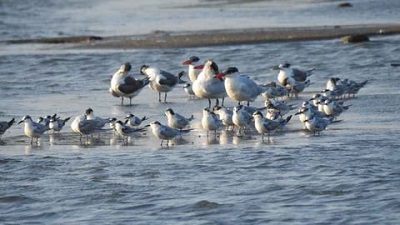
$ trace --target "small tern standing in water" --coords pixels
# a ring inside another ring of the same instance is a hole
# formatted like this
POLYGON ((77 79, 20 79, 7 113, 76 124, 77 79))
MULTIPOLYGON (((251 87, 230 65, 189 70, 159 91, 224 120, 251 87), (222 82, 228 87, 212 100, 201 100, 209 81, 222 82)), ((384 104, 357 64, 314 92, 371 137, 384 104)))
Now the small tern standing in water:
POLYGON ((31 117, 28 115, 26 115, 17 123, 20 124, 24 122, 24 131, 25 135, 31 138, 31 145, 35 144, 34 143, 38 144, 39 140, 39 139, 43 134, 45 132, 49 130, 49 129, 47 126, 33 121, 31 117), (36 142, 34 142, 34 137, 36 140, 36 142))
POLYGON ((218 116, 208 108, 204 108, 203 110, 203 114, 201 122, 202 122, 202 126, 207 132, 207 138, 209 135, 209 131, 214 131, 214 135, 216 138, 216 133, 221 124, 221 121, 219 117, 218 119, 218 116))
POLYGON ((329 116, 333 116, 337 118, 341 113, 349 109, 351 105, 348 105, 344 106, 342 101, 341 103, 340 103, 335 100, 328 99, 324 100, 326 101, 319 103, 323 105, 323 109, 325 114, 329 116))
POLYGON ((270 134, 276 130, 279 129, 283 128, 291 119, 292 116, 289 116, 285 119, 278 121, 268 119, 263 116, 261 112, 257 111, 255 112, 254 112, 252 116, 253 116, 255 124, 255 127, 258 133, 260 133, 262 136, 262 140, 264 140, 264 134, 267 133, 268 137, 268 141, 270 138, 270 134))
POLYGON ((101 129, 101 127, 99 127, 98 121, 94 120, 88 120, 86 115, 85 114, 77 116, 76 116, 74 120, 71 124, 71 128, 73 132, 80 134, 80 140, 82 144, 82 136, 85 135, 87 136, 87 139, 89 139, 89 135, 91 135, 96 132, 106 131, 112 129, 101 129))
POLYGON ((130 75, 129 74, 132 68, 130 63, 124 63, 119 69, 112 77, 111 82, 111 86, 109 89, 110 92, 113 96, 122 98, 121 103, 123 106, 124 97, 128 97, 130 101, 130 105, 132 105, 132 98, 138 95, 146 85, 150 82, 148 77, 147 79, 147 77, 141 80, 137 79, 130 75))
POLYGON ((184 84, 183 88, 185 92, 186 93, 191 97, 195 98, 196 97, 192 87, 192 84, 188 83, 187 83, 185 84, 184 84))
POLYGON ((313 116, 313 117, 308 119, 304 121, 304 124, 307 130, 313 132, 314 136, 318 134, 319 135, 320 135, 322 131, 326 129, 328 125, 332 123, 332 120, 322 117, 313 116))
POLYGON ((166 108, 165 114, 167 118, 167 122, 168 126, 174 128, 178 129, 182 129, 189 125, 192 120, 194 119, 193 115, 190 117, 185 117, 180 114, 175 112, 170 108, 168 108, 167 110, 166 108))
POLYGON ((298 82, 305 82, 308 78, 308 77, 312 75, 312 71, 316 69, 315 68, 311 68, 303 70, 303 69, 293 67, 288 63, 284 63, 273 67, 274 70, 279 70, 279 73, 277 79, 280 84, 286 87, 288 83, 288 79, 292 78, 293 79, 298 82))
POLYGON ((193 129, 181 129, 181 130, 169 127, 169 126, 164 125, 157 121, 154 121, 145 127, 150 126, 152 130, 152 132, 157 138, 161 139, 161 146, 163 145, 163 141, 166 140, 167 142, 166 146, 169 146, 169 141, 175 138, 176 136, 181 135, 184 133, 187 133, 191 131, 193 129))
POLYGON ((49 126, 50 130, 57 131, 57 132, 61 131, 64 126, 65 126, 66 122, 68 122, 69 121, 71 117, 68 117, 64 119, 57 118, 55 113, 50 119, 49 122, 49 126))
POLYGON ((246 110, 245 106, 241 105, 239 105, 234 107, 233 112, 232 120, 234 124, 238 127, 239 127, 238 135, 241 136, 246 128, 250 127, 252 120, 252 115, 246 110))
POLYGON ((123 137, 124 137, 124 142, 127 144, 129 140, 130 136, 131 137, 138 132, 141 132, 145 130, 147 128, 135 128, 128 126, 124 125, 124 124, 122 121, 118 120, 115 124, 115 129, 117 133, 123 137))
POLYGON ((109 118, 103 118, 95 116, 94 113, 93 109, 89 108, 85 111, 86 119, 87 120, 95 121, 96 128, 100 129, 105 126, 105 124, 109 123, 109 118))
POLYGON ((126 124, 133 127, 141 125, 143 121, 147 120, 148 118, 145 116, 141 118, 134 115, 134 114, 131 113, 126 116, 125 124, 126 124))
POLYGON ((221 120, 222 124, 225 125, 227 130, 231 127, 233 129, 235 125, 232 120, 233 112, 232 110, 225 107, 219 106, 215 106, 213 109, 214 113, 218 115, 220 120, 221 120))
POLYGON ((148 66, 150 65, 142 65, 140 69, 140 73, 148 77, 150 81, 149 85, 150 89, 151 89, 158 92, 159 94, 159 102, 161 102, 161 93, 164 93, 164 102, 166 102, 167 97, 167 93, 173 90, 173 89, 177 84, 183 82, 179 79, 184 75, 184 72, 179 73, 178 76, 160 69, 153 67, 148 66))

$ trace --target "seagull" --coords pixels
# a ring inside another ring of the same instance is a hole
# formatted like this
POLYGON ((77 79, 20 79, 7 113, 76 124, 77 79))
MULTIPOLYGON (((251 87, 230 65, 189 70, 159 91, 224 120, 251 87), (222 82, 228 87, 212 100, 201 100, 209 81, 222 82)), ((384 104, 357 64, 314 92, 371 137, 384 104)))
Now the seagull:
POLYGON ((288 78, 292 78, 297 81, 300 82, 304 82, 306 81, 308 77, 312 75, 312 71, 316 69, 315 68, 311 68, 304 70, 298 68, 294 68, 290 66, 292 65, 288 63, 284 63, 273 67, 274 70, 279 70, 279 73, 277 78, 279 83, 284 86, 288 85, 287 84, 287 80, 288 78))
POLYGON ((239 106, 235 106, 233 110, 232 120, 235 125, 240 128, 239 129, 238 134, 241 135, 243 130, 247 127, 251 127, 250 126, 252 119, 252 114, 247 111, 243 105, 237 105, 239 106))
POLYGON ((228 130, 230 126, 231 127, 233 128, 235 125, 232 120, 233 112, 233 111, 225 107, 219 106, 215 106, 213 109, 214 113, 218 115, 220 120, 221 120, 222 124, 226 126, 226 127, 228 130))
POLYGON ((88 120, 95 121, 96 128, 100 129, 101 128, 105 126, 105 124, 109 123, 109 118, 103 118, 95 116, 94 113, 93 109, 89 108, 85 111, 86 119, 88 120))
POLYGON ((253 80, 248 77, 249 76, 239 74, 239 70, 235 67, 230 67, 221 73, 218 73, 216 76, 220 78, 224 77, 224 83, 226 92, 229 97, 235 101, 240 105, 242 101, 246 101, 248 106, 250 102, 254 102, 257 97, 262 93, 268 90, 268 86, 262 86, 258 84, 253 80))
POLYGON ((166 108, 165 114, 167 118, 167 122, 168 126, 177 129, 182 129, 189 125, 190 121, 191 121, 194 119, 193 115, 190 117, 185 117, 180 114, 175 112, 170 108, 168 108, 167 110, 166 108))
POLYGON ((148 125, 145 127, 150 126, 152 130, 152 132, 157 138, 161 139, 161 146, 163 145, 163 141, 166 140, 167 142, 166 146, 170 145, 169 144, 169 141, 173 139, 178 135, 182 135, 183 133, 187 133, 191 131, 193 129, 181 129, 181 130, 173 128, 170 127, 162 124, 158 121, 153 121, 148 125))
POLYGON ((15 120, 15 118, 14 118, 9 121, 0 121, 0 140, 1 142, 2 135, 14 124, 15 120))
POLYGON ((148 119, 146 116, 145 116, 141 118, 138 117, 133 114, 128 114, 126 117, 125 124, 126 124, 133 127, 141 125, 142 122, 148 119))
POLYGON ((124 137, 125 137, 124 140, 125 143, 129 143, 128 142, 129 137, 133 136, 135 133, 144 131, 147 128, 135 128, 128 126, 124 125, 122 121, 119 120, 115 122, 115 131, 120 135, 124 137))
POLYGON ((118 71, 113 74, 111 81, 111 86, 109 89, 110 92, 113 96, 122 98, 121 102, 122 106, 123 104, 124 97, 128 97, 130 101, 130 105, 132 105, 132 98, 138 95, 146 85, 150 82, 148 77, 145 78, 141 80, 137 79, 136 79, 128 73, 131 71, 131 65, 130 63, 126 63, 122 65, 121 66, 118 71))
POLYGON ((258 133, 262 135, 262 140, 264 140, 264 134, 267 133, 268 137, 268 141, 271 133, 278 129, 280 129, 287 124, 290 120, 292 116, 291 115, 289 116, 285 119, 278 121, 268 119, 264 117, 260 111, 255 111, 252 116, 254 119, 254 124, 256 129, 258 133))
POLYGON ((209 131, 214 131, 214 135, 216 138, 216 133, 221 124, 221 121, 219 117, 218 119, 218 116, 208 108, 204 108, 203 110, 203 114, 201 122, 202 124, 203 130, 204 128, 207 132, 207 138, 209 135, 209 131))
POLYGON ((20 124, 24 122, 24 131, 25 135, 31 138, 31 146, 34 142, 34 138, 36 138, 36 143, 40 142, 39 141, 39 139, 43 134, 44 132, 49 130, 49 128, 48 127, 44 125, 33 121, 31 117, 28 115, 26 115, 17 123, 20 124))
POLYGON ((55 113, 50 119, 49 122, 49 129, 53 130, 54 131, 61 131, 61 130, 70 119, 72 117, 68 117, 64 119, 57 118, 55 113))
POLYGON ((203 67, 202 71, 197 78, 193 83, 192 87, 196 97, 208 99, 209 103, 209 109, 211 106, 211 99, 216 99, 216 105, 219 105, 219 98, 222 98, 222 106, 224 99, 227 95, 225 88, 224 81, 214 76, 219 72, 217 64, 211 60, 207 60, 204 65, 197 66, 194 68, 199 68, 203 67))
POLYGON ((173 90, 173 89, 177 84, 181 82, 180 78, 182 77, 184 73, 183 71, 178 74, 178 77, 173 74, 148 65, 142 65, 140 69, 140 73, 147 76, 148 77, 150 81, 149 85, 150 89, 157 91, 159 94, 159 102, 161 102, 161 93, 164 93, 164 102, 166 102, 167 97, 167 93, 173 90))

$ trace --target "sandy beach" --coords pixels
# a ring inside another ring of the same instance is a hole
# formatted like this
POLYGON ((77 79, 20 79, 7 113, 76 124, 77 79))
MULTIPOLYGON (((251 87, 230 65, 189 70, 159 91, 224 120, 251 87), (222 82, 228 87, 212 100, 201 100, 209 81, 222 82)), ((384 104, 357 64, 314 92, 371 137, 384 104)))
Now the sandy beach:
POLYGON ((400 24, 358 24, 356 25, 292 27, 281 28, 277 27, 244 29, 213 30, 178 32, 158 31, 144 35, 110 36, 80 36, 58 37, 53 37, 33 39, 27 39, 9 40, 8 43, 19 44, 31 43, 58 44, 74 44, 67 47, 87 49, 117 49, 140 48, 168 48, 191 47, 197 47, 219 45, 254 44, 279 41, 294 41, 313 40, 332 39, 350 35, 363 35, 367 36, 400 34, 400 24))

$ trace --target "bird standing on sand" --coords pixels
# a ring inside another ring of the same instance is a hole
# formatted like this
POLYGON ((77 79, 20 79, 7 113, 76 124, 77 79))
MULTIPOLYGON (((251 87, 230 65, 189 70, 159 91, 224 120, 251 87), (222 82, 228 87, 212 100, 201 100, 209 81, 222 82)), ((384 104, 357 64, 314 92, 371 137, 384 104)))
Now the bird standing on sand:
POLYGON ((285 119, 277 121, 268 119, 263 116, 261 112, 257 111, 253 113, 254 123, 256 124, 254 124, 257 131, 259 133, 262 135, 262 140, 264 140, 264 134, 267 133, 268 137, 268 141, 271 133, 278 129, 280 129, 287 124, 290 120, 292 116, 289 116, 285 119))
POLYGON ((311 68, 304 70, 297 68, 292 67, 290 63, 284 63, 273 67, 274 70, 279 70, 279 73, 277 78, 279 83, 285 87, 288 83, 287 79, 291 78, 298 82, 305 82, 308 78, 308 77, 312 75, 312 71, 316 69, 315 68, 311 68))
POLYGON ((244 130, 249 127, 251 123, 252 117, 251 113, 248 110, 248 108, 242 105, 237 105, 239 106, 235 106, 233 110, 232 120, 235 125, 239 128, 238 133, 239 136, 242 136, 244 134, 244 130))
POLYGON ((242 101, 246 101, 248 106, 250 102, 254 102, 257 97, 262 93, 268 90, 268 86, 262 86, 258 84, 253 80, 248 77, 249 76, 239 74, 239 70, 235 67, 230 67, 221 73, 220 73, 215 76, 219 77, 223 77, 224 81, 225 89, 228 96, 235 101, 240 105, 242 101))
POLYGON ((50 130, 57 131, 57 132, 61 131, 61 130, 70 119, 72 117, 68 117, 64 119, 63 119, 56 117, 56 114, 55 114, 50 118, 49 122, 49 126, 50 130))
POLYGON ((193 115, 190 117, 185 117, 180 114, 175 112, 170 108, 168 108, 167 110, 166 108, 165 114, 167 118, 167 123, 170 127, 178 129, 182 129, 189 125, 192 120, 194 119, 193 115))
POLYGON ((190 96, 191 96, 195 97, 195 93, 194 93, 192 84, 197 78, 198 74, 196 70, 196 66, 198 66, 200 61, 199 57, 195 56, 192 56, 188 59, 183 61, 182 64, 188 66, 188 75, 190 82, 191 83, 186 83, 184 87, 184 91, 190 96))
POLYGON ((141 132, 145 130, 147 128, 134 128, 129 126, 123 125, 125 124, 121 121, 119 120, 115 122, 115 131, 120 135, 124 137, 124 141, 127 145, 128 141, 128 139, 138 132, 141 132))
POLYGON ((164 125, 157 121, 153 121, 147 126, 150 126, 152 130, 152 132, 157 138, 161 139, 161 146, 163 145, 163 141, 166 140, 167 142, 167 146, 169 145, 169 141, 175 138, 176 136, 181 135, 184 133, 187 133, 191 131, 193 129, 181 129, 181 130, 169 127, 169 126, 164 125))
POLYGON ((203 110, 203 114, 201 122, 202 122, 202 126, 207 132, 207 138, 209 134, 209 131, 214 131, 214 137, 216 137, 216 133, 221 124, 221 121, 215 113, 209 110, 211 109, 208 108, 204 108, 203 110))
POLYGON ((109 123, 109 118, 104 118, 98 117, 94 115, 94 112, 92 108, 88 108, 85 112, 86 118, 86 120, 95 121, 95 124, 97 129, 101 129, 103 127, 107 124, 109 123))
POLYGON ((197 66, 194 68, 199 68, 203 67, 202 71, 194 82, 192 87, 195 94, 198 98, 208 99, 209 103, 208 109, 211 107, 211 99, 216 99, 216 105, 219 106, 219 100, 217 99, 222 99, 222 105, 224 99, 227 95, 225 88, 224 81, 220 79, 215 76, 219 71, 219 69, 216 63, 210 60, 207 60, 204 65, 197 66))
POLYGON ((129 114, 124 118, 126 118, 125 123, 126 124, 133 127, 141 125, 142 122, 148 119, 146 116, 142 117, 143 118, 138 117, 131 113, 129 114))
POLYGON ((26 115, 17 123, 20 124, 24 122, 24 132, 26 136, 31 138, 31 145, 35 144, 34 143, 38 144, 39 140, 39 139, 43 134, 44 132, 49 130, 49 128, 48 127, 44 125, 33 121, 31 117, 28 115, 26 115), (34 139, 36 139, 36 142, 34 142, 34 139))
POLYGON ((138 95, 145 86, 150 82, 148 77, 147 79, 147 77, 141 80, 136 79, 128 73, 131 71, 131 65, 130 63, 126 63, 122 65, 121 66, 117 72, 112 76, 111 82, 111 86, 109 89, 110 92, 113 96, 122 98, 121 102, 122 106, 123 104, 124 97, 128 97, 130 101, 130 105, 132 105, 132 98, 138 95))
POLYGON ((160 69, 146 65, 142 65, 140 69, 140 73, 148 77, 150 81, 149 85, 150 89, 151 89, 158 92, 159 94, 159 102, 161 102, 161 93, 164 93, 164 102, 166 102, 167 97, 167 93, 173 90, 173 89, 177 84, 181 82, 180 78, 184 75, 183 71, 178 74, 178 76, 160 69))

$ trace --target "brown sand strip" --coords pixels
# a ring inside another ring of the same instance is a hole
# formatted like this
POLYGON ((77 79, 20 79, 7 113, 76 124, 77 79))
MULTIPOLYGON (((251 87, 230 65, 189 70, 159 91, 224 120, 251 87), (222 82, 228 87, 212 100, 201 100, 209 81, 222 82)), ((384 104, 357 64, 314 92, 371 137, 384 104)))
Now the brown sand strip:
POLYGON ((20 44, 35 43, 52 44, 56 44, 75 43, 81 43, 102 40, 102 37, 96 36, 73 36, 69 37, 53 37, 47 38, 27 39, 23 39, 11 40, 7 41, 7 43, 14 44, 20 44))
POLYGON ((339 38, 348 35, 381 35, 400 34, 400 24, 371 24, 369 25, 355 25, 333 26, 299 27, 275 28, 251 29, 224 30, 186 32, 168 32, 160 31, 145 35, 120 36, 110 37, 87 36, 47 38, 9 41, 9 43, 47 43, 51 44, 68 43, 75 43, 72 48, 97 49, 118 49, 141 48, 166 48, 189 47, 195 47, 219 45, 252 44, 277 41, 312 40, 339 38))

